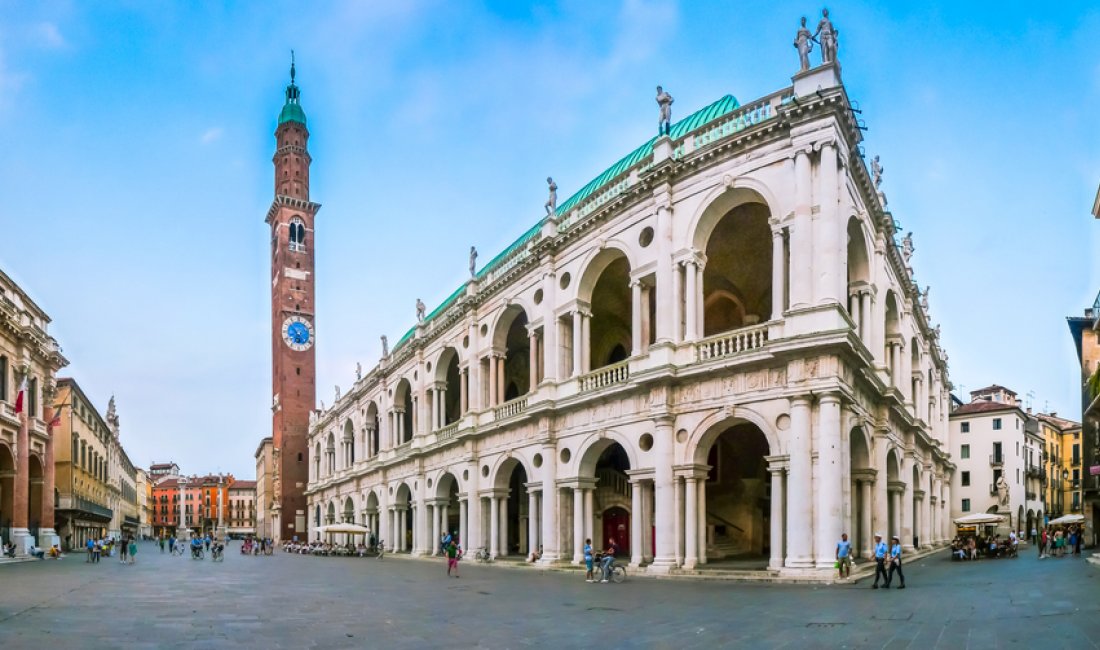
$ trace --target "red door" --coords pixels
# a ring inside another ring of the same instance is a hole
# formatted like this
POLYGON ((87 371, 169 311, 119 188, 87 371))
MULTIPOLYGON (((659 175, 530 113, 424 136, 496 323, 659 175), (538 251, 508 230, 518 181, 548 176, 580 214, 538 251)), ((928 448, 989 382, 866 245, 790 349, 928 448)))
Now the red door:
POLYGON ((630 556, 630 514, 620 507, 613 507, 605 511, 603 515, 603 544, 606 549, 610 540, 614 539, 618 545, 621 555, 630 556))

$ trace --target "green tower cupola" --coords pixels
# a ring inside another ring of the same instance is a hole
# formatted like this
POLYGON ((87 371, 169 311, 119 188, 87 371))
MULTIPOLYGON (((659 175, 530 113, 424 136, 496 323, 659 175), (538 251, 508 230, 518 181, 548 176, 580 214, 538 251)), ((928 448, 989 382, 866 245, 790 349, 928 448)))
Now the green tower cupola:
POLYGON ((300 104, 300 91, 295 82, 295 76, 296 72, 295 68, 293 50, 292 52, 292 62, 290 70, 290 84, 285 88, 286 100, 279 117, 278 123, 281 125, 290 122, 296 122, 306 125, 306 116, 300 104))

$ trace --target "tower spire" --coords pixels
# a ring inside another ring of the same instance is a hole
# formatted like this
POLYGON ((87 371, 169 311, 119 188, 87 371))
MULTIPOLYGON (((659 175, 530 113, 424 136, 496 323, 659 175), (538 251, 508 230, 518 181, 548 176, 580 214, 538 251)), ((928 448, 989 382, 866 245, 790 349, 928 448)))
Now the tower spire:
POLYGON ((295 58, 294 51, 292 48, 291 53, 291 57, 292 61, 291 62, 290 73, 291 85, 295 84, 295 76, 296 72, 295 67, 295 58))

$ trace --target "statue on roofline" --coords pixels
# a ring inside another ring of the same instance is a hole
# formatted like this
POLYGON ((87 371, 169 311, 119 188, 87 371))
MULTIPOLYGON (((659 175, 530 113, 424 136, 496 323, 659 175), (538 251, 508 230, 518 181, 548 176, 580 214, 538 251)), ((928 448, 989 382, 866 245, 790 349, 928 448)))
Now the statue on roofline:
POLYGON ((806 26, 806 17, 801 17, 801 25, 797 33, 793 45, 798 51, 800 63, 800 71, 804 72, 810 69, 809 55, 813 48, 813 37, 806 26))
POLYGON ((910 230, 902 240, 901 253, 904 262, 907 268, 915 250, 912 237, 912 233, 910 230))
POLYGON ((658 136, 666 136, 670 135, 671 116, 671 106, 674 101, 673 97, 667 92, 663 90, 662 86, 656 86, 656 100, 659 106, 659 123, 658 136))
POLYGON ((822 10, 822 18, 819 23, 813 39, 821 44, 822 65, 832 63, 836 61, 837 47, 837 40, 838 30, 834 27, 829 18, 829 12, 827 8, 822 10))
POLYGON ((388 338, 385 334, 381 336, 382 354, 382 358, 390 356, 389 355, 388 338))
POLYGON ((356 380, 359 381, 362 377, 362 371, 361 364, 357 361, 355 372, 356 376, 356 380))
POLYGON ((426 308, 425 304, 423 303, 421 299, 417 298, 416 303, 416 316, 418 322, 422 322, 425 318, 426 308))
POLYGON ((476 277, 476 262, 478 255, 478 253, 475 246, 471 246, 469 256, 469 270, 471 278, 476 277))
POLYGON ((547 215, 552 217, 556 215, 557 195, 557 190, 558 188, 552 177, 547 177, 547 181, 549 193, 547 202, 544 205, 547 215))

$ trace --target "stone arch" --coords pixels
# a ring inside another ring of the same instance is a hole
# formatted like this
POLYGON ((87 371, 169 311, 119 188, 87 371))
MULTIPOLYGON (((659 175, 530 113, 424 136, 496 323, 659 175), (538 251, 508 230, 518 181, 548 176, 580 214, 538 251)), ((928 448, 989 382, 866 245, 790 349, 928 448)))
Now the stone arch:
POLYGON ((454 347, 446 347, 439 354, 433 367, 434 390, 441 386, 443 400, 440 426, 444 426, 458 420, 461 416, 461 392, 460 355, 454 347))
POLYGON ((364 439, 362 447, 366 458, 374 457, 380 450, 380 420, 379 411, 376 401, 370 400, 364 412, 364 439))
POLYGON ((322 454, 321 443, 319 439, 317 439, 313 456, 313 467, 314 479, 319 480, 322 476, 322 454))
POLYGON ((849 450, 851 485, 851 521, 849 526, 853 548, 860 550, 871 549, 873 542, 872 532, 874 464, 872 440, 865 427, 857 423, 849 432, 849 450))
POLYGON ((391 527, 387 527, 382 537, 388 537, 387 531, 393 531, 397 532, 397 538, 389 541, 389 549, 394 552, 406 552, 412 548, 414 524, 413 509, 414 494, 407 480, 400 480, 394 489, 393 510, 391 516, 395 517, 397 521, 391 521, 391 527))
POLYGON ((493 488, 500 489, 504 489, 508 487, 507 483, 510 474, 518 464, 530 478, 538 475, 533 473, 533 469, 529 461, 521 454, 514 451, 498 457, 490 468, 491 484, 493 488))
POLYGON ((493 352, 498 356, 496 360, 491 360, 490 369, 496 368, 497 380, 496 384, 497 394, 491 403, 498 404, 525 395, 533 389, 530 383, 530 342, 527 329, 529 321, 528 311, 520 304, 513 302, 501 312, 493 330, 492 339, 493 352), (503 371, 496 364, 503 363, 503 371), (498 357, 503 353, 503 361, 498 357))
POLYGON ((600 277, 609 265, 621 258, 625 258, 628 268, 634 269, 637 265, 631 247, 616 240, 611 240, 603 243, 603 245, 588 252, 588 253, 579 265, 579 275, 576 286, 576 295, 578 300, 587 304, 591 304, 594 289, 600 277))
POLYGON ((28 461, 28 474, 25 479, 28 483, 28 522, 32 531, 40 527, 42 520, 42 509, 44 481, 43 460, 37 453, 30 453, 28 461))
POLYGON ((635 469, 639 467, 636 443, 612 428, 591 433, 576 446, 577 459, 576 472, 577 477, 589 477, 594 476, 595 468, 600 457, 607 448, 616 443, 620 445, 626 454, 630 467, 635 469))
POLYGON ((353 497, 349 495, 344 500, 342 513, 342 523, 355 523, 356 511, 353 497))
POLYGON ((344 421, 342 440, 342 467, 349 468, 355 463, 355 443, 354 426, 350 417, 344 421))
POLYGON ((394 423, 396 427, 393 444, 398 445, 411 441, 414 433, 414 411, 412 392, 412 384, 408 378, 402 377, 394 388, 394 423))
POLYGON ((625 437, 613 431, 600 431, 587 437, 579 446, 578 477, 582 479, 596 479, 592 502, 593 510, 589 515, 594 518, 592 529, 592 543, 598 548, 606 548, 610 539, 614 538, 621 552, 629 556, 635 543, 642 543, 641 539, 633 540, 631 519, 642 514, 634 512, 629 471, 638 468, 634 444, 625 437))
POLYGON ((700 230, 706 230, 705 245, 697 249, 705 252, 706 263, 702 272, 703 335, 708 336, 768 321, 773 311, 772 306, 773 246, 770 220, 773 214, 770 208, 759 195, 745 189, 730 193, 728 201, 721 198, 712 203, 708 218, 700 223, 700 230))
POLYGON ((514 552, 523 555, 530 554, 529 542, 527 534, 526 518, 531 515, 528 511, 529 501, 526 483, 536 476, 532 473, 526 460, 520 456, 509 454, 501 458, 497 463, 492 482, 497 499, 506 499, 501 508, 499 523, 500 535, 498 542, 498 555, 508 556, 514 552))
POLYGON ((336 470, 336 445, 334 432, 330 431, 328 434, 326 441, 327 446, 325 450, 326 456, 326 474, 333 474, 336 470))
POLYGON ((849 218, 847 225, 847 275, 849 286, 858 282, 871 283, 870 252, 875 249, 861 220, 854 215, 849 218))
POLYGON ((742 422, 754 424, 765 436, 772 455, 777 455, 783 453, 780 440, 768 418, 750 407, 737 406, 731 410, 717 409, 696 425, 686 444, 685 462, 697 464, 705 464, 709 448, 717 437, 728 427, 742 422))
POLYGON ((778 199, 767 184, 751 176, 741 176, 734 179, 731 184, 716 187, 706 196, 689 222, 688 231, 692 247, 697 250, 704 250, 712 232, 722 218, 733 209, 745 203, 761 203, 767 206, 770 214, 783 214, 778 199))
POLYGON ((335 523, 336 519, 336 511, 335 502, 329 501, 326 509, 325 522, 326 525, 330 524, 335 523))
POLYGON ((710 532, 709 536, 694 536, 700 546, 696 549, 687 548, 688 556, 710 559, 739 557, 766 565, 771 549, 771 478, 768 457, 776 453, 770 429, 763 421, 759 424, 736 414, 706 420, 698 426, 692 441, 695 445, 692 455, 696 465, 708 466, 706 474, 694 473, 690 485, 702 484, 705 495, 706 512, 697 515, 703 527, 710 532))
MULTIPOLYGON (((434 484, 436 503, 435 507, 441 509, 435 513, 440 522, 439 526, 441 534, 450 533, 458 533, 460 522, 460 505, 459 500, 460 482, 457 476, 449 470, 442 470, 436 479, 434 484)), ((438 537, 433 537, 434 543, 438 543, 438 537)))

